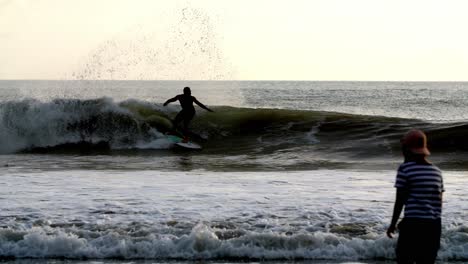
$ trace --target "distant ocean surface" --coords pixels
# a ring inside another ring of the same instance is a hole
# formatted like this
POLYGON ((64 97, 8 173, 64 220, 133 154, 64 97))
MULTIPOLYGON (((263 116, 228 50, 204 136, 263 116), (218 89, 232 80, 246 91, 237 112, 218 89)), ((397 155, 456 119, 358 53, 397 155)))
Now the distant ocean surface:
POLYGON ((379 263, 394 260, 395 239, 386 239, 385 232, 393 210, 395 170, 402 159, 399 146, 400 137, 411 128, 420 128, 428 133, 432 161, 443 170, 445 185, 442 245, 438 255, 441 262, 468 261, 468 137, 468 83, 404 82, 216 81, 0 81, 0 259, 23 263, 72 261, 78 263, 183 263, 199 261, 218 263, 265 261, 276 262, 306 261, 316 263, 379 263), (190 86, 195 97, 216 112, 210 113, 198 108, 190 129, 199 136, 193 139, 203 146, 202 151, 187 151, 176 147, 164 136, 171 126, 171 121, 180 109, 178 103, 163 107, 165 100, 181 93, 184 86, 190 86))

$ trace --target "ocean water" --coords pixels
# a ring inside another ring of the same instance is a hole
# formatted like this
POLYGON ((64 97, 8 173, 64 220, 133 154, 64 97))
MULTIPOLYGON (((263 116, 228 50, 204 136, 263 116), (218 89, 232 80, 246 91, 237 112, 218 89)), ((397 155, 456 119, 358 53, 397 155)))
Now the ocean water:
POLYGON ((399 138, 412 127, 422 129, 428 133, 432 161, 443 170, 445 184, 442 245, 439 254, 440 263, 468 262, 467 164, 468 144, 468 83, 212 81, 0 81, 0 259, 21 263, 188 263, 197 262, 220 263, 245 262, 382 263, 394 261, 395 239, 389 239, 384 235, 393 210, 395 170, 402 159, 399 148, 399 138), (184 86, 190 86, 195 97, 215 111, 211 114, 199 108, 192 123, 193 139, 203 146, 203 151, 188 151, 176 147, 165 136, 171 125, 170 121, 181 108, 175 103, 163 108, 163 101, 180 93, 184 86))

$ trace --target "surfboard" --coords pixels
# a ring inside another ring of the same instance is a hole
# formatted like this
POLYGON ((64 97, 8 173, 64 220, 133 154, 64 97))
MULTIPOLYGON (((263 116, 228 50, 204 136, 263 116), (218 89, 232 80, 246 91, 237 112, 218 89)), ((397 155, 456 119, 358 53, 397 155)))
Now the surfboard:
POLYGON ((189 141, 187 142, 182 142, 174 143, 178 146, 183 148, 197 150, 201 150, 202 148, 201 146, 194 142, 189 141))
POLYGON ((171 141, 177 146, 187 149, 197 150, 201 150, 202 148, 200 145, 192 141, 185 142, 184 143, 182 138, 174 135, 167 135, 167 138, 171 141))

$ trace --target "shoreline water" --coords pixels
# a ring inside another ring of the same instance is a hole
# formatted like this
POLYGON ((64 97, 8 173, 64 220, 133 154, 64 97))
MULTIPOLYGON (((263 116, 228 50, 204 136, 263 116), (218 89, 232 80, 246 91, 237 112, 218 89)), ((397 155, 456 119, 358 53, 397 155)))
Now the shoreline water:
MULTIPOLYGON (((45 258, 90 259, 153 259, 158 262, 173 259, 214 261, 218 259, 237 260, 241 262, 263 260, 268 262, 283 259, 287 261, 328 259, 332 262, 343 262, 348 259, 360 259, 364 262, 371 262, 376 259, 392 259, 395 241, 385 237, 385 229, 390 219, 394 194, 394 171, 368 171, 334 170, 276 172, 205 172, 196 170, 187 172, 82 170, 2 173, 4 192, 0 199, 2 225, 0 251, 5 256, 45 258)), ((447 194, 444 201, 442 246, 440 253, 441 260, 464 259, 468 257, 462 249, 466 244, 466 204, 464 190, 468 183, 464 172, 445 171, 447 194)))

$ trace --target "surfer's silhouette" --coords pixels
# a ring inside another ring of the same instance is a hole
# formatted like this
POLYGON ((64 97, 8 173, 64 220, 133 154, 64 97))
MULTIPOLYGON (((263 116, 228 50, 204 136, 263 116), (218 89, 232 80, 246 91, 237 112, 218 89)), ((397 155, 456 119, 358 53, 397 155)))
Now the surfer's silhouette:
POLYGON ((202 108, 208 111, 213 112, 213 111, 200 102, 193 96, 191 95, 191 91, 189 87, 184 87, 183 94, 180 94, 172 98, 167 100, 164 104, 165 107, 170 103, 174 102, 178 100, 182 108, 182 110, 178 113, 173 121, 174 130, 176 130, 179 123, 183 121, 183 130, 184 140, 187 141, 189 132, 188 127, 195 114, 195 109, 192 103, 195 103, 202 108))

